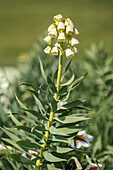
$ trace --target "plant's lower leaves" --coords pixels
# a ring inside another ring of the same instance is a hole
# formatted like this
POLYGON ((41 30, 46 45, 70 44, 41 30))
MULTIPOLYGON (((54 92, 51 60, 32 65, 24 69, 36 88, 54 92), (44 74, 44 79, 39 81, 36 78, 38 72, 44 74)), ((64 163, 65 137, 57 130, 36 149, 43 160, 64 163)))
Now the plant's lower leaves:
POLYGON ((51 155, 53 154, 46 151, 42 153, 44 154, 43 155, 46 160, 50 162, 57 162, 66 161, 66 159, 64 159, 51 155))

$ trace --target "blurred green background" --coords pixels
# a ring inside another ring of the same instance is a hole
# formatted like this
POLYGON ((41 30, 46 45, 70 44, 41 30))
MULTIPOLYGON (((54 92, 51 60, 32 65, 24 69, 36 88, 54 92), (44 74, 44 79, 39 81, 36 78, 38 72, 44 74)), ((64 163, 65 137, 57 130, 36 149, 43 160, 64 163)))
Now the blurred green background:
POLYGON ((38 39, 43 38, 46 33, 48 25, 52 23, 52 17, 57 14, 60 13, 65 16, 67 16, 71 18, 75 25, 79 29, 80 33, 78 37, 79 41, 80 39, 80 44, 78 48, 79 50, 79 54, 83 59, 84 53, 85 48, 90 46, 91 43, 99 43, 101 40, 105 42, 105 46, 112 54, 113 50, 112 48, 113 44, 113 0, 56 0, 0 0, 0 66, 12 65, 16 65, 17 61, 17 56, 24 52, 29 52, 31 49, 34 42, 38 39))

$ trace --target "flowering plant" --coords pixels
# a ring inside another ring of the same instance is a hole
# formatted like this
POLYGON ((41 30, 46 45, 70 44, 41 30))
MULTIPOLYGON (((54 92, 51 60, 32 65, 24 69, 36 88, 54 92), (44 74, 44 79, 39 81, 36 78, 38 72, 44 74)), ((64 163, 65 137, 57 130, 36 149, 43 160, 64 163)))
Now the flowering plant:
MULTIPOLYGON (((26 107, 24 103, 20 101, 16 95, 16 98, 18 103, 22 109, 22 114, 21 112, 12 114, 10 111, 10 116, 15 125, 13 128, 9 128, 5 127, 1 129, 10 137, 8 138, 3 138, 4 144, 8 151, 8 159, 10 162, 13 158, 16 162, 12 163, 14 167, 19 166, 20 168, 35 169, 37 170, 42 169, 47 169, 51 170, 55 169, 66 169, 67 163, 71 158, 79 156, 80 157, 79 153, 77 149, 69 146, 70 140, 74 139, 78 140, 83 139, 79 136, 76 136, 79 131, 83 130, 81 124, 84 121, 89 119, 87 113, 87 109, 81 106, 87 99, 76 99, 73 101, 69 101, 69 97, 71 93, 81 82, 85 78, 86 74, 77 79, 76 79, 74 73, 66 83, 64 78, 71 63, 71 59, 66 66, 63 70, 62 67, 63 54, 68 58, 72 57, 77 51, 75 46, 79 42, 73 36, 79 32, 74 26, 73 22, 68 18, 63 17, 60 13, 53 18, 55 23, 51 25, 48 29, 48 36, 43 40, 49 45, 44 51, 49 54, 50 52, 54 55, 59 55, 59 64, 52 77, 46 74, 43 65, 40 58, 39 59, 40 67, 42 75, 44 79, 44 83, 39 86, 28 83, 21 84, 29 87, 27 90, 33 95, 33 99, 36 103, 34 108, 26 107), (9 143, 12 147, 12 149, 7 148, 6 143, 9 143), (25 153, 26 157, 23 155, 25 153), (84 113, 82 112, 84 109, 84 113)), ((78 166, 78 162, 76 157, 76 162, 76 167, 78 166)))

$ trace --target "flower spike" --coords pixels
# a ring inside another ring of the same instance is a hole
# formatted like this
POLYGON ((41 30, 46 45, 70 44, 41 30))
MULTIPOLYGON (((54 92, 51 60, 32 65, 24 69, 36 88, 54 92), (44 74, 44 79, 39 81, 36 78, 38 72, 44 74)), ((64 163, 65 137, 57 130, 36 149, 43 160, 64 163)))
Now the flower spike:
POLYGON ((79 44, 79 42, 75 37, 75 35, 79 34, 78 30, 75 27, 73 23, 70 18, 64 17, 60 14, 57 15, 53 17, 54 23, 51 24, 48 28, 48 36, 45 37, 44 40, 49 46, 45 49, 44 50, 45 53, 54 55, 58 55, 58 52, 62 49, 62 53, 64 54, 65 53, 67 58, 69 58, 73 56, 74 54, 78 52, 77 48, 74 46, 79 44), (64 49, 61 47, 65 47, 65 49, 64 49), (51 40, 54 39, 53 41, 51 40))

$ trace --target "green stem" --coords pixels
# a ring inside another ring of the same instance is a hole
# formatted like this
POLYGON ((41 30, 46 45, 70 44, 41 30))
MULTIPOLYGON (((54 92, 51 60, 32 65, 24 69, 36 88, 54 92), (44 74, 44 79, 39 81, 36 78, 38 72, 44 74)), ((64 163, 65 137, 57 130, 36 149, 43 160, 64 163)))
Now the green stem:
MULTIPOLYGON (((58 74, 57 77, 57 86, 56 84, 57 94, 56 92, 54 97, 57 102, 58 98, 60 84, 61 75, 62 65, 62 48, 60 49, 59 60, 58 74)), ((46 130, 44 138, 46 142, 48 141, 49 131, 49 129, 52 124, 54 113, 52 110, 50 113, 50 115, 47 127, 47 132, 46 130)), ((40 160, 39 158, 36 162, 36 170, 39 170, 41 163, 43 155, 43 150, 44 152, 46 144, 47 143, 43 144, 41 149, 40 150, 39 154, 40 160)))

